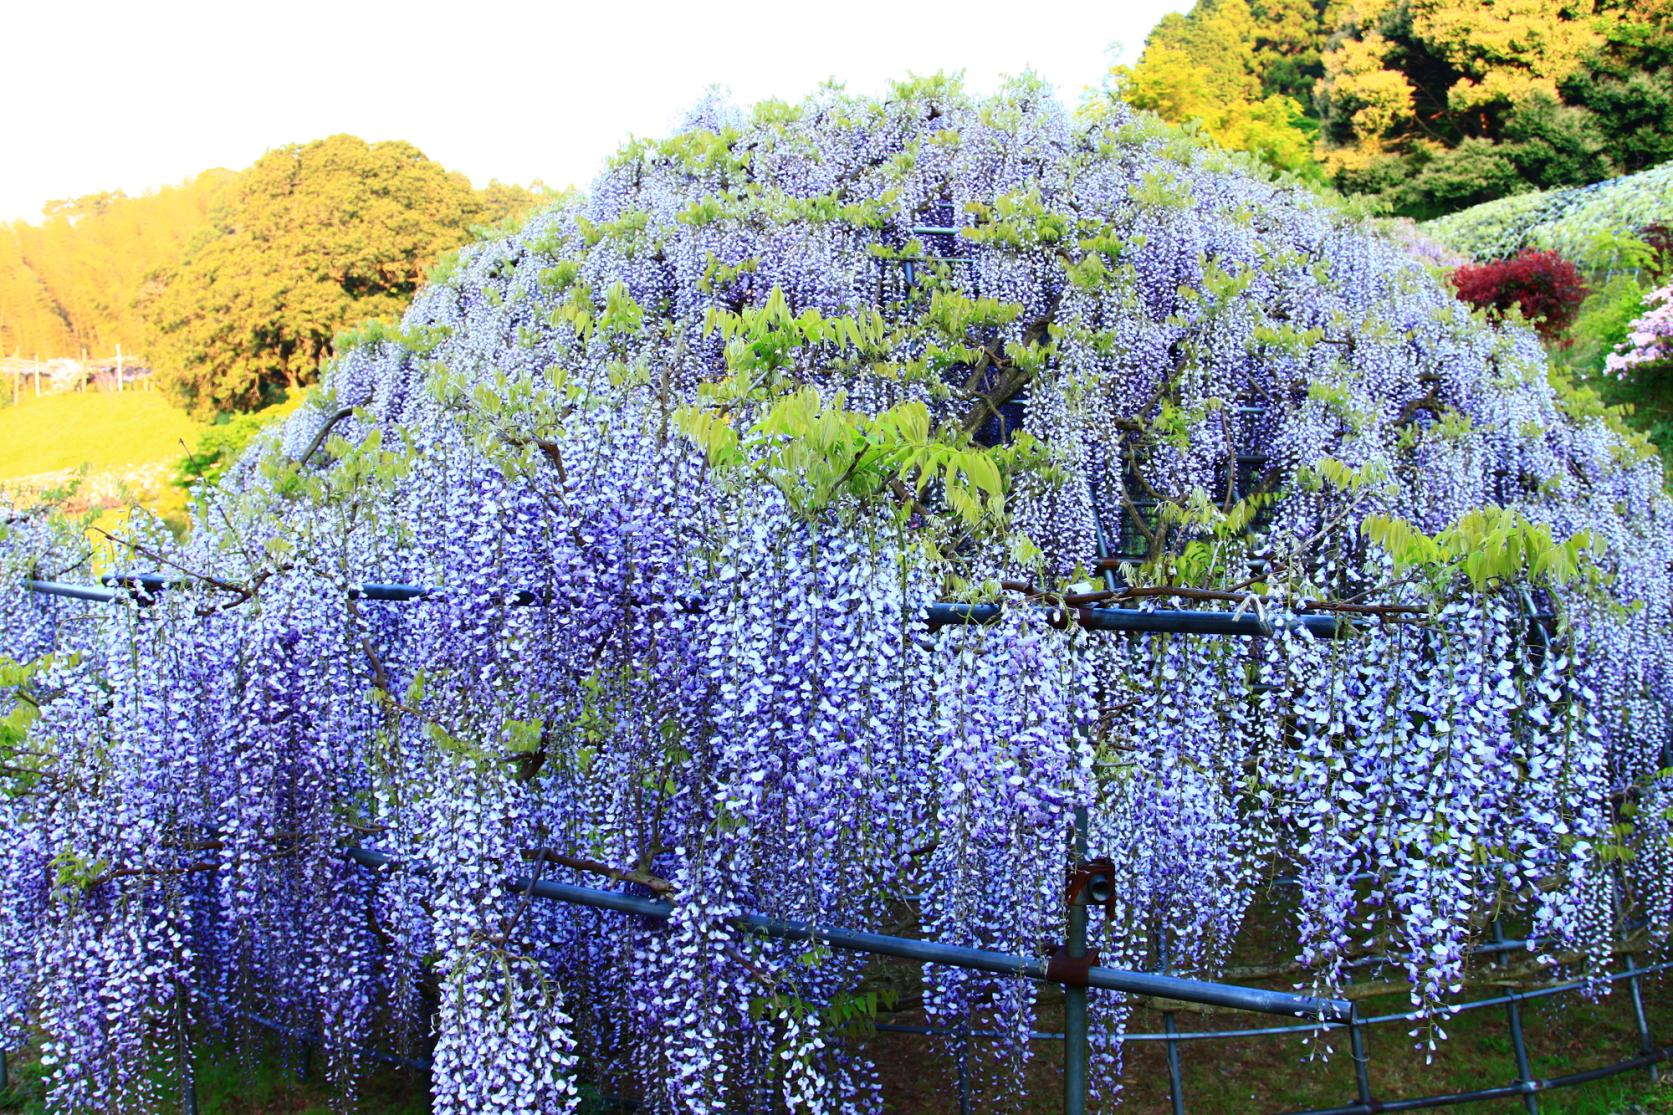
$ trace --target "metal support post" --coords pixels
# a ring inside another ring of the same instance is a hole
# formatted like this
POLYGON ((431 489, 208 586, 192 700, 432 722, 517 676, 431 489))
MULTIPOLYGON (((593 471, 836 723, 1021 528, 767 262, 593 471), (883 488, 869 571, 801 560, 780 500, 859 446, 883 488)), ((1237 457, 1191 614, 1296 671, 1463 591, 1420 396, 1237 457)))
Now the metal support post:
MULTIPOLYGON (((1065 984, 1065 1051, 1064 1064, 1065 1098, 1064 1107, 1065 1115, 1084 1115, 1088 1088, 1088 1052, 1087 987, 1065 984)), ((1087 955, 1087 915, 1086 894, 1082 891, 1073 895, 1068 910, 1067 956, 1072 960, 1080 960, 1087 955)), ((1085 806, 1077 806, 1074 813, 1073 853, 1076 864, 1085 860, 1088 853, 1088 816, 1085 806)))
POLYGON ((1350 1051, 1354 1064, 1358 1102, 1369 1110, 1375 1110, 1376 1104, 1370 1084, 1368 1068, 1368 1057, 1363 1024, 1356 1018, 1350 1022, 1350 1051))
MULTIPOLYGON (((1506 1010, 1517 1067, 1517 1083, 1520 1088, 1527 1089, 1534 1081, 1524 1036, 1520 1006, 1520 997, 1513 989, 1507 992, 1506 1010)), ((1531 1115, 1541 1115, 1537 1094, 1533 1090, 1523 1090, 1521 1094, 1527 1111, 1531 1115)), ((1495 916, 1491 926, 1494 942, 1502 945, 1506 940, 1500 919, 1495 916)), ((1506 962, 1502 950, 1495 959, 1495 965, 1501 966, 1506 962)))
MULTIPOLYGON (((1653 1055, 1656 1051, 1648 1026, 1635 956, 1628 951, 1624 958, 1635 1016, 1636 1025, 1639 1033, 1641 1054, 1648 1056, 1653 1055)), ((1660 1084, 1660 1070, 1659 1061, 1652 1061, 1649 1066, 1649 1073, 1652 1083, 1660 1084)))
POLYGON ((1167 1036, 1165 1042, 1170 1091, 1170 1104, 1173 1115, 1184 1115, 1182 1074, 1175 1016, 1172 1011, 1163 1013, 1164 1031, 1167 1036))
POLYGON ((199 1110, 195 1086, 195 1064, 189 1012, 184 987, 177 984, 175 998, 178 1046, 181 1072, 182 1100, 184 1115, 198 1115, 199 1110))
POLYGON ((1113 592, 1119 588, 1115 570, 1108 561, 1111 555, 1094 486, 1089 481, 1088 486, 1089 501, 1093 509, 1093 519, 1095 530, 1097 555, 1103 568, 1103 577, 1106 590, 1113 592))
POLYGON ((972 1115, 969 1071, 969 1057, 971 1037, 966 1029, 961 1026, 960 1043, 958 1054, 958 1079, 960 1107, 960 1115, 972 1115))
MULTIPOLYGON (((1169 1081, 1171 1115, 1184 1115, 1182 1075, 1175 1012, 1165 1011, 1163 1015, 1165 1050, 1169 1081)), ((1158 933, 1158 953, 1162 974, 1172 975, 1167 930, 1164 925, 1158 933)))

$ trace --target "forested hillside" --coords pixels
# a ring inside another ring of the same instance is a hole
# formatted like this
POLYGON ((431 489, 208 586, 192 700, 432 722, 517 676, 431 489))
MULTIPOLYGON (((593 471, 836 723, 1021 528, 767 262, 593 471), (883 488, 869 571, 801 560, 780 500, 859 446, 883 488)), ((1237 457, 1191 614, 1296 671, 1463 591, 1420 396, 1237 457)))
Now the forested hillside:
POLYGON ((338 332, 373 317, 396 315, 434 262, 481 230, 528 211, 539 193, 495 182, 481 191, 402 141, 372 143, 342 135, 274 149, 246 171, 208 170, 189 182, 133 198, 113 191, 50 204, 41 222, 0 225, 0 355, 34 357, 109 355, 117 345, 150 361, 171 397, 203 414, 270 403, 281 390, 312 380, 338 332))
POLYGON ((134 304, 149 273, 176 260, 196 233, 202 230, 236 176, 228 170, 205 171, 193 180, 135 198, 112 191, 49 204, 40 223, 16 222, 0 226, 0 355, 53 357, 78 355, 84 347, 105 356, 119 343, 132 352, 142 348, 145 327, 134 304))
POLYGON ((1370 195, 1385 210, 1422 219, 1514 193, 1580 184, 1643 169, 1673 157, 1673 4, 1666 0, 1201 0, 1187 13, 1166 16, 1153 31, 1137 64, 1116 69, 1116 79, 1125 98, 1174 122, 1197 121, 1220 143, 1352 194, 1370 195))

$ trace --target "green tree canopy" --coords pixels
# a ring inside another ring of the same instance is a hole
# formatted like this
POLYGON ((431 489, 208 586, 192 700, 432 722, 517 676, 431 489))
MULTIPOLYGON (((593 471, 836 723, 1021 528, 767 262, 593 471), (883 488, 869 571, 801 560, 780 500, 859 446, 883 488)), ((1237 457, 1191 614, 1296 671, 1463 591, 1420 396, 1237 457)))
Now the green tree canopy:
POLYGON ((1376 195, 1386 210, 1429 218, 1508 193, 1580 184, 1673 159, 1673 0, 1200 0, 1189 12, 1167 16, 1155 28, 1137 65, 1116 70, 1117 84, 1125 98, 1176 123, 1195 121, 1224 146, 1252 152, 1274 166, 1329 179, 1346 192, 1376 195))
POLYGON ((176 266, 159 275, 161 289, 145 308, 153 330, 152 357, 166 391, 197 413, 253 408, 315 378, 339 330, 365 320, 397 317, 437 257, 468 240, 472 226, 501 220, 527 192, 497 185, 479 195, 462 175, 448 172, 408 142, 371 143, 346 135, 275 149, 241 175, 230 200, 176 266))
POLYGON ((1143 56, 1136 65, 1115 70, 1116 83, 1125 100, 1175 122, 1195 122, 1224 147, 1252 152, 1274 168, 1319 176, 1312 153, 1314 126, 1296 95, 1311 84, 1318 61, 1319 11, 1311 0, 1202 0, 1189 13, 1165 15, 1149 36, 1143 56))

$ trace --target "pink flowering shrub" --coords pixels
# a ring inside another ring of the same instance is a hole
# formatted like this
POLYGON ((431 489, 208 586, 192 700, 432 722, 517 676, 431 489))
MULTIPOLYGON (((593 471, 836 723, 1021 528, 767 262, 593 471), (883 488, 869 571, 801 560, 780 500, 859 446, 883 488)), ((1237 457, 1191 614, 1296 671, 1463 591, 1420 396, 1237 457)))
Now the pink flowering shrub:
POLYGON ((1652 292, 1645 299, 1647 310, 1632 324, 1628 337, 1606 360, 1607 370, 1621 377, 1639 366, 1673 359, 1673 283, 1652 292))

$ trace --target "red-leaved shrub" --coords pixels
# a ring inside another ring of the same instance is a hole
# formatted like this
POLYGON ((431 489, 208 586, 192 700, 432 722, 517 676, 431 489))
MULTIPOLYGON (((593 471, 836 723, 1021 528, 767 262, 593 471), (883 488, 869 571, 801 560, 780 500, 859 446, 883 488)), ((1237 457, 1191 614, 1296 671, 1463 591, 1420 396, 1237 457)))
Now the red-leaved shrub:
POLYGON ((1497 317, 1512 306, 1519 306, 1524 317, 1534 323, 1541 336, 1549 340, 1562 333, 1572 323, 1586 292, 1585 283, 1575 265, 1557 252, 1526 249, 1512 259, 1460 266, 1451 276, 1459 298, 1473 305, 1488 309, 1497 317))
POLYGON ((1658 279, 1673 275, 1673 226, 1663 222, 1655 222, 1640 229, 1636 236, 1650 248, 1652 257, 1649 267, 1653 278, 1658 279))

